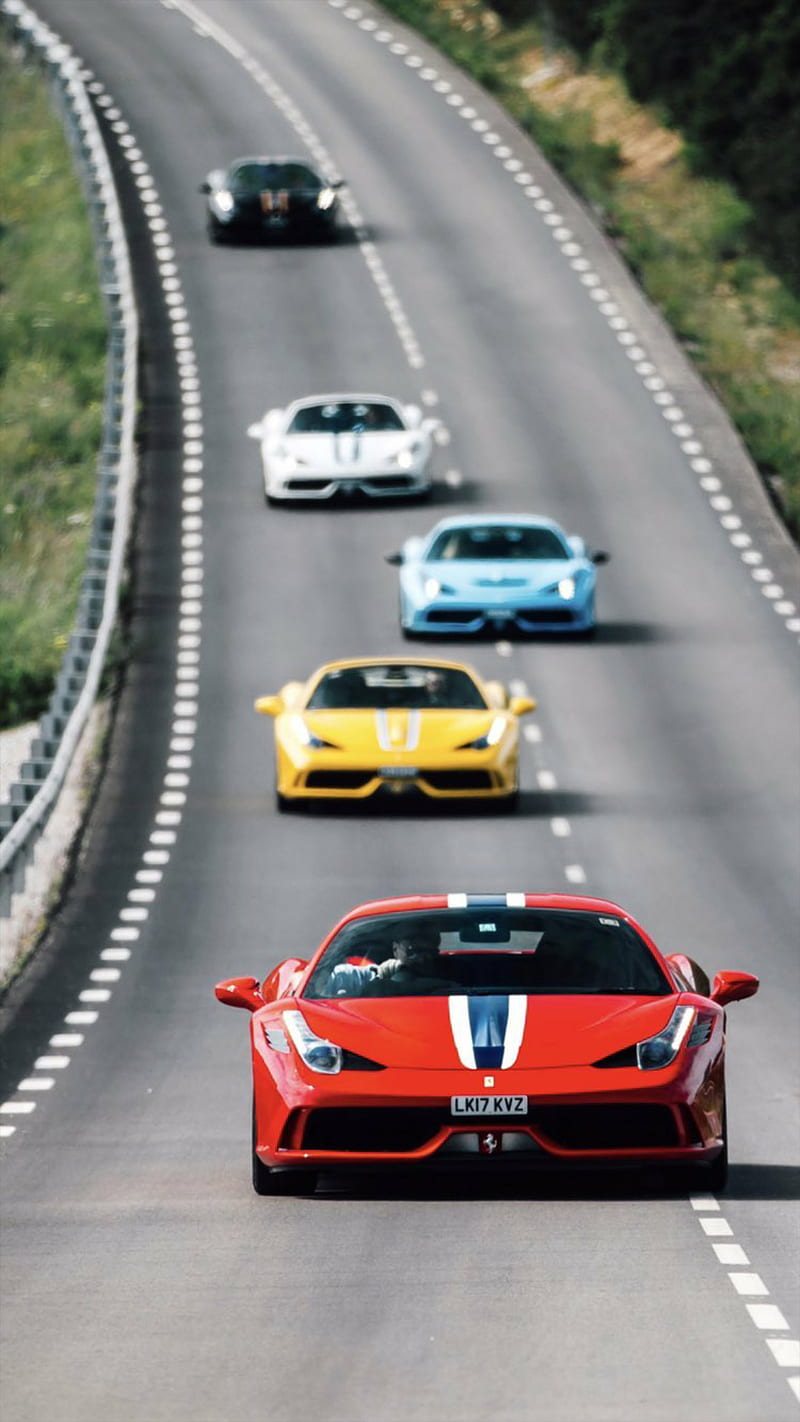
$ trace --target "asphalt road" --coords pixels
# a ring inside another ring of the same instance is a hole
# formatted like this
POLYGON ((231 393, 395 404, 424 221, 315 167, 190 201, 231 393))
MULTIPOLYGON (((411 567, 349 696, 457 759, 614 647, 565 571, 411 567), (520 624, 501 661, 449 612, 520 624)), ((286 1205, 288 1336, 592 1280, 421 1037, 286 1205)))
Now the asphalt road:
POLYGON ((579 207, 487 97, 378 11, 311 0, 41 0, 39 10, 91 69, 131 232, 143 318, 142 456, 131 669, 77 877, 47 945, 2 1005, 2 1102, 35 1103, 3 1142, 2 1399, 13 1422, 294 1422, 317 1416, 336 1422, 668 1422, 781 1422, 797 1415, 798 1335, 798 770, 796 557, 746 473, 721 416, 579 207), (314 1199, 257 1199, 249 1185, 249 1086, 245 1015, 219 1011, 212 984, 312 950, 332 920, 361 898, 413 891, 585 888, 625 903, 669 950, 762 975, 761 995, 729 1012, 731 1186, 718 1203, 648 1183, 600 1179, 325 1179, 314 1199), (542 510, 614 555, 601 574, 599 639, 593 644, 479 642, 466 653, 485 674, 521 682, 538 698, 540 739, 524 743, 522 807, 514 817, 399 813, 277 817, 272 804, 271 731, 251 701, 334 656, 400 650, 394 572, 381 557, 446 509, 542 510), (432 506, 267 511, 249 425, 269 406, 315 390, 363 387, 427 402, 448 430, 432 506), (303 152, 320 143, 348 183, 356 224, 336 246, 210 247, 197 187, 207 171, 246 151, 303 152), (98 1012, 95 1023, 64 1025, 73 1010, 98 1012))

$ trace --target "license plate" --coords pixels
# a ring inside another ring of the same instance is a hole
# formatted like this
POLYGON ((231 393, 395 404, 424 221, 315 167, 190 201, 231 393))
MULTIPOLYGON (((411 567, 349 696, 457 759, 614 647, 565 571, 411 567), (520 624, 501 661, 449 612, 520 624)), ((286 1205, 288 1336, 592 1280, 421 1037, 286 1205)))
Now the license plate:
POLYGON ((387 766, 379 768, 379 775, 385 778, 401 779, 414 779, 418 774, 418 769, 415 767, 404 766, 396 767, 387 766))
POLYGON ((477 1095, 475 1096, 451 1096, 451 1112, 453 1116, 465 1117, 496 1116, 496 1115, 523 1116, 528 1112, 528 1097, 523 1095, 477 1095))

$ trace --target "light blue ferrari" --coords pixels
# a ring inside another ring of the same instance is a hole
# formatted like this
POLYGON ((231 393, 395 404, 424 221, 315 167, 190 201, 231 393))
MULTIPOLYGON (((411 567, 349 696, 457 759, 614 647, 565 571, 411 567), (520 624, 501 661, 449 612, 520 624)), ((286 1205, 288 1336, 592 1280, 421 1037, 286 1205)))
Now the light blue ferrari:
POLYGON ((591 636, 595 627, 596 565, 608 562, 608 553, 590 550, 580 537, 568 535, 554 521, 536 516, 484 515, 447 517, 436 524, 427 536, 407 539, 400 552, 387 555, 387 561, 400 567, 400 623, 405 636, 424 634, 473 634, 486 630, 499 633, 559 632, 591 636))

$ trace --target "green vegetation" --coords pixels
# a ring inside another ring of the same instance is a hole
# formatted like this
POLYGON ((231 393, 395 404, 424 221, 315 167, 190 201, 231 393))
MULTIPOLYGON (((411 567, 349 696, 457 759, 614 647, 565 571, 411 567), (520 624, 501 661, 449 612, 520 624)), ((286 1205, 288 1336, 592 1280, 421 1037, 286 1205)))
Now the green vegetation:
POLYGON ((38 718, 45 709, 73 622, 91 523, 100 437, 106 346, 106 332, 85 206, 59 120, 50 110, 45 83, 38 71, 20 68, 4 45, 0 45, 0 76, 5 110, 0 139, 0 163, 4 176, 4 210, 0 243, 0 480, 0 728, 38 718))
MULTIPOLYGON (((800 248, 791 238, 800 208, 788 198, 800 140, 792 141, 800 116, 789 45, 778 58, 781 14, 789 25, 789 0, 767 0, 763 8, 734 3, 727 12, 723 32, 729 56, 715 55, 714 74, 728 77, 727 105, 716 129, 708 111, 714 84, 701 84, 706 109, 690 113, 687 85, 681 86, 669 114, 685 117, 692 142, 665 126, 661 115, 632 102, 618 67, 635 79, 637 95, 654 97, 667 110, 676 64, 707 65, 708 49, 697 43, 695 21, 710 23, 711 0, 673 0, 658 6, 650 0, 547 0, 496 0, 492 10, 478 0, 382 0, 386 9, 430 39, 492 93, 596 212, 649 295, 661 309, 706 379, 716 389, 792 529, 800 530, 800 302, 769 264, 767 253, 791 276, 800 248), (722 162, 732 147, 730 116, 737 94, 742 121, 736 147, 748 160, 722 162), (582 57, 555 44, 556 23, 582 57), (716 168, 741 182, 741 193, 723 178, 709 175, 716 168), (757 159, 759 125, 763 124, 767 150, 757 159), (745 59, 748 43, 759 56, 755 67, 745 59), (654 38, 654 25, 664 30, 664 49, 654 38), (774 176, 769 199, 764 196, 770 173, 774 176), (693 34, 695 50, 685 52, 693 34), (781 115, 787 131, 780 137, 781 115)), ((800 11, 794 10, 790 28, 800 32, 800 11)))

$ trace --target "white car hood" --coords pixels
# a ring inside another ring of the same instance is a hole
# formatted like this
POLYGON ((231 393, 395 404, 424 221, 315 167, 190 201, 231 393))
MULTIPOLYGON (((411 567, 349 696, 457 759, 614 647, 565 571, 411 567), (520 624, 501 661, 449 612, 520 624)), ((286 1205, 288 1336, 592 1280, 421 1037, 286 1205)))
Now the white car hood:
POLYGON ((410 446, 416 436, 406 431, 373 432, 285 435, 277 442, 300 462, 312 468, 329 471, 334 475, 350 470, 357 472, 362 469, 373 468, 390 462, 401 450, 410 446))

